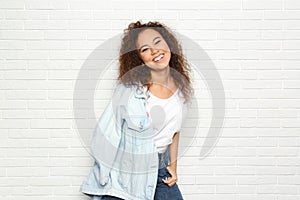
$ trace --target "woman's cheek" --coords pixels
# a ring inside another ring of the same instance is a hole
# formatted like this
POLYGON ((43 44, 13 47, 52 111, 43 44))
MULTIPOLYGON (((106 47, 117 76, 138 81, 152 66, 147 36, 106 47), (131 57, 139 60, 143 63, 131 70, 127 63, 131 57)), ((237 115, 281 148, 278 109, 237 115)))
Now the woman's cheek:
POLYGON ((145 55, 143 59, 144 63, 148 63, 152 61, 151 57, 148 55, 146 57, 145 55))

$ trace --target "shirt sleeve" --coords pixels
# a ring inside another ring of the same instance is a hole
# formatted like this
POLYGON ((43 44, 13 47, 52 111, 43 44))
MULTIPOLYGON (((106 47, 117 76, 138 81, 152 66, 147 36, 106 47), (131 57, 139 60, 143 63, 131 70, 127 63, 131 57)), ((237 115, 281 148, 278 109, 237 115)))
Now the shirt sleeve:
POLYGON ((118 107, 113 105, 112 101, 110 101, 98 121, 93 133, 93 135, 91 147, 92 155, 96 162, 99 166, 100 171, 100 175, 99 179, 101 185, 105 185, 109 179, 110 172, 112 168, 118 151, 118 147, 121 139, 121 132, 122 122, 118 107))

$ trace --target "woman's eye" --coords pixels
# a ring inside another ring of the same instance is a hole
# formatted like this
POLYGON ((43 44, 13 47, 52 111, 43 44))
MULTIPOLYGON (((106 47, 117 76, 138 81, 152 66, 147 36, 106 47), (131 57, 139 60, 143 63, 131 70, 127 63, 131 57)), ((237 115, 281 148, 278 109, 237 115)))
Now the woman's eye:
POLYGON ((160 40, 159 40, 155 42, 155 45, 159 43, 160 42, 162 41, 160 40))
POLYGON ((141 48, 141 52, 144 52, 149 49, 147 48, 143 48, 142 50, 141 48))

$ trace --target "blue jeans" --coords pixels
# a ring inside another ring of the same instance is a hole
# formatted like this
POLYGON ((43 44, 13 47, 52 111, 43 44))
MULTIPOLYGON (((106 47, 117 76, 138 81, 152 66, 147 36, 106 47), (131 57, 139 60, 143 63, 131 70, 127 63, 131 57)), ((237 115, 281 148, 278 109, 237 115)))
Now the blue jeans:
POLYGON ((155 192, 154 200, 183 200, 182 194, 181 193, 177 184, 175 184, 172 186, 170 187, 161 180, 167 177, 171 177, 171 175, 167 170, 166 168, 160 168, 158 172, 158 177, 157 184, 155 192))

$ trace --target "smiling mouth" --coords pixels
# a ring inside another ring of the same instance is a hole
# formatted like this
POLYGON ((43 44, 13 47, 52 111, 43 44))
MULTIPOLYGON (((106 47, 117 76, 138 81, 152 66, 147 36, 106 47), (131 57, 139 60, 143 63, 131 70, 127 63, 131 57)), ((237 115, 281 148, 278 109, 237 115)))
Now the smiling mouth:
POLYGON ((154 58, 154 61, 157 62, 161 60, 163 57, 164 59, 164 54, 160 54, 158 57, 154 58))

